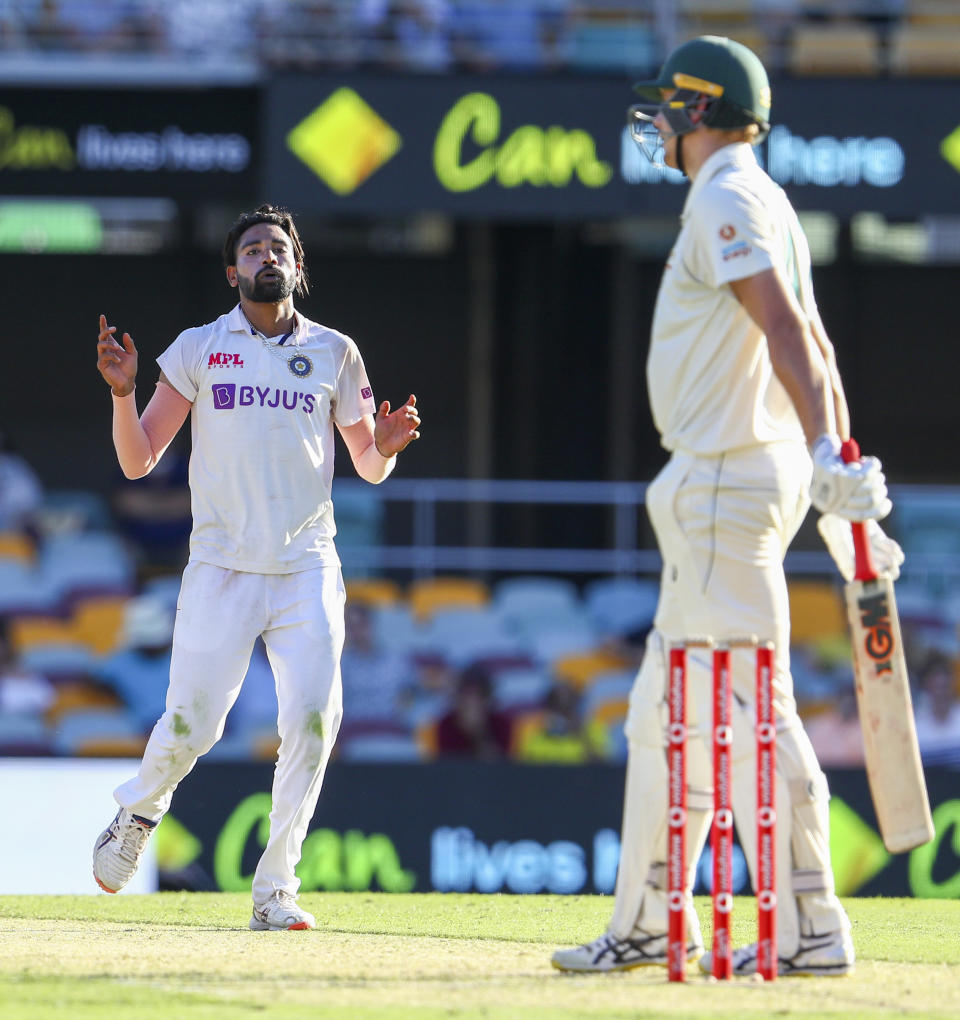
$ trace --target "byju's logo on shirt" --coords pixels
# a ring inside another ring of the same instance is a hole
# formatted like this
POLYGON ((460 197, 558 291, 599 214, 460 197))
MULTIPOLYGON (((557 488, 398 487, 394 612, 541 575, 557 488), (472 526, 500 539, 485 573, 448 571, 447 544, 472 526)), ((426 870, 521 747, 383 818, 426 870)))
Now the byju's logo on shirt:
POLYGON ((244 385, 238 387, 233 383, 212 384, 211 390, 213 397, 214 409, 230 410, 239 407, 258 406, 262 408, 276 408, 282 406, 285 410, 292 411, 298 408, 308 415, 313 413, 317 405, 316 394, 291 391, 285 389, 244 385))
POLYGON ((230 383, 225 384, 215 384, 212 388, 215 409, 232 409, 235 407, 236 389, 236 384, 230 383))
POLYGON ((218 352, 209 354, 207 368, 226 367, 242 367, 244 363, 243 360, 238 353, 229 353, 218 352))

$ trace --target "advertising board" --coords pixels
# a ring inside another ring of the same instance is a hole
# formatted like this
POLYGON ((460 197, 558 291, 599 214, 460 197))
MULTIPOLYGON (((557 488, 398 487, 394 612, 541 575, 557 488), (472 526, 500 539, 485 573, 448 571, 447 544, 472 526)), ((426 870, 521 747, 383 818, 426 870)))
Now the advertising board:
MULTIPOLYGON (((613 893, 620 850, 619 835, 624 774, 622 765, 596 765, 576 767, 445 761, 433 764, 390 764, 332 763, 304 848, 299 873, 303 889, 517 893, 613 893)), ((174 822, 165 836, 169 815, 157 835, 162 885, 239 891, 249 889, 253 870, 267 837, 272 769, 268 765, 201 763, 179 788, 173 807, 174 822)), ((927 776, 937 834, 935 841, 907 855, 889 855, 880 840, 864 773, 860 770, 831 770, 831 849, 839 894, 960 897, 960 859, 956 852, 960 815, 954 771, 929 768, 927 776)), ((735 892, 747 891, 749 881, 742 852, 736 847, 735 892)), ((709 852, 699 865, 697 893, 709 890, 709 852)))
MULTIPOLYGON (((441 78, 393 77, 380 75, 290 76, 272 82, 264 101, 265 184, 270 194, 300 209, 351 215, 392 215, 436 211, 467 218, 578 219, 680 211, 686 189, 678 172, 654 168, 638 149, 626 129, 626 108, 635 99, 628 80, 585 78, 445 76, 441 78)), ((960 213, 960 81, 789 79, 773 84, 773 129, 758 153, 774 178, 788 190, 797 208, 847 215, 864 210, 899 217, 960 213)))
POLYGON ((146 89, 33 88, 0 90, 0 195, 173 197, 179 200, 236 198, 244 200, 256 190, 257 154, 258 92, 250 88, 231 88, 184 90, 146 89))

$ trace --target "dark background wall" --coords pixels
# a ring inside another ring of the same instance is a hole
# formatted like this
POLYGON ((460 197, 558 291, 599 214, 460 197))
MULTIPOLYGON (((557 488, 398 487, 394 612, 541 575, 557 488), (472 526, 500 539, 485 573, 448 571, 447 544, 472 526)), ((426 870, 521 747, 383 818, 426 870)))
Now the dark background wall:
MULTIPOLYGON (((490 420, 471 420, 468 349, 473 281, 469 252, 475 235, 463 225, 455 230, 451 252, 434 256, 312 250, 306 237, 313 290, 301 306, 306 314, 357 338, 378 396, 396 402, 416 391, 426 418, 424 440, 404 456, 404 475, 462 477, 469 473, 467 447, 470 429, 490 430, 492 476, 507 478, 649 479, 664 459, 650 421, 643 368, 661 261, 636 259, 613 244, 589 244, 575 225, 515 225, 492 227, 493 310, 490 420)), ((110 401, 94 366, 98 313, 133 335, 141 354, 139 401, 143 407, 156 376, 155 358, 182 328, 211 320, 233 303, 216 251, 186 242, 175 253, 146 257, 5 255, 0 260, 5 305, 2 422, 50 485, 106 488, 116 476, 110 437, 110 401)), ((861 445, 883 457, 891 481, 957 482, 958 469, 951 451, 959 361, 954 334, 958 272, 953 267, 870 264, 843 256, 814 274, 822 315, 835 343, 861 445)))

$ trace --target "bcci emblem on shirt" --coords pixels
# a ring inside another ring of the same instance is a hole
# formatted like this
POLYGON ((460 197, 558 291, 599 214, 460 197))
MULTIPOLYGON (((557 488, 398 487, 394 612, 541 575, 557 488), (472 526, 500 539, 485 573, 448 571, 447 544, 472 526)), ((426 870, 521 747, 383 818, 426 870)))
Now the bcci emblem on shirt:
POLYGON ((297 354, 287 362, 289 369, 296 377, 301 378, 309 376, 314 368, 312 362, 305 354, 297 354))

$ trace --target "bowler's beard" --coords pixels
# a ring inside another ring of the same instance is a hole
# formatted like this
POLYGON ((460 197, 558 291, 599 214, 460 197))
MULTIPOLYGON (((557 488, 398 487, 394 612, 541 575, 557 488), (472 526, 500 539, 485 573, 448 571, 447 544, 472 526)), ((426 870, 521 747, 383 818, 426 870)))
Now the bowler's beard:
POLYGON ((278 269, 276 277, 271 279, 262 279, 259 274, 253 281, 238 276, 238 284, 241 295, 248 300, 257 303, 278 303, 283 301, 293 292, 295 285, 295 279, 278 269))

